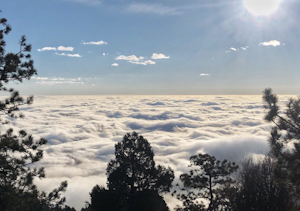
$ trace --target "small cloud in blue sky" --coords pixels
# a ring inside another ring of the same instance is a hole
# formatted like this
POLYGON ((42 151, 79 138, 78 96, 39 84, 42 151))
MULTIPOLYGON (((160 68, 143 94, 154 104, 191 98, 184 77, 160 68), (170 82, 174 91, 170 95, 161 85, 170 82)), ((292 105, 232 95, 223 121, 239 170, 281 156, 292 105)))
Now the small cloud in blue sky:
POLYGON ((127 56, 123 55, 121 55, 117 57, 116 56, 115 60, 125 60, 131 63, 136 64, 146 65, 151 64, 157 64, 154 61, 150 60, 142 61, 146 58, 142 56, 138 57, 134 55, 127 56))
POLYGON ((74 57, 83 57, 81 55, 77 54, 73 54, 59 53, 55 52, 55 54, 61 56, 74 57))
POLYGON ((157 64, 153 61, 151 60, 147 60, 145 61, 129 61, 130 63, 137 64, 145 65, 150 64, 157 64))
POLYGON ((171 7, 162 5, 161 4, 139 3, 133 3, 128 7, 128 11, 132 12, 141 13, 149 13, 163 15, 178 15, 182 13, 176 8, 171 7))
POLYGON ((70 47, 69 45, 69 47, 59 46, 57 49, 57 50, 62 51, 73 51, 74 49, 74 47, 70 47))
POLYGON ((96 6, 101 4, 102 2, 99 0, 63 0, 66 1, 73 2, 86 4, 92 6, 96 6))
POLYGON ((134 55, 127 56, 123 55, 121 55, 117 57, 116 56, 115 60, 120 60, 135 61, 139 61, 144 59, 145 58, 141 56, 139 57, 138 57, 134 55))
POLYGON ((54 47, 44 47, 40 49, 38 49, 36 50, 40 52, 43 51, 54 50, 54 51, 58 50, 54 47))
POLYGON ((69 47, 60 46, 59 47, 55 48, 57 47, 44 47, 40 49, 38 49, 36 50, 40 52, 44 51, 48 51, 51 50, 55 51, 59 50, 57 51, 73 51, 74 49, 74 47, 68 46, 69 47))
POLYGON ((260 43, 259 45, 268 46, 273 46, 274 47, 282 45, 281 44, 279 41, 275 40, 270 40, 272 41, 268 41, 260 43))
POLYGON ((210 75, 205 73, 201 73, 200 76, 210 76, 210 75))
POLYGON ((237 49, 232 47, 230 49, 233 51, 237 51, 237 49))
POLYGON ((119 66, 119 64, 118 63, 114 63, 110 66, 119 66))
POLYGON ((94 41, 86 42, 82 42, 83 45, 101 45, 106 44, 108 43, 102 40, 98 41, 94 41))
POLYGON ((81 78, 71 78, 53 77, 35 77, 35 76, 31 78, 37 81, 36 82, 37 84, 48 85, 65 84, 70 84, 83 85, 84 83, 81 78))
POLYGON ((169 59, 170 57, 169 56, 165 56, 165 55, 161 53, 157 54, 158 53, 153 53, 152 57, 150 58, 155 59, 169 59))

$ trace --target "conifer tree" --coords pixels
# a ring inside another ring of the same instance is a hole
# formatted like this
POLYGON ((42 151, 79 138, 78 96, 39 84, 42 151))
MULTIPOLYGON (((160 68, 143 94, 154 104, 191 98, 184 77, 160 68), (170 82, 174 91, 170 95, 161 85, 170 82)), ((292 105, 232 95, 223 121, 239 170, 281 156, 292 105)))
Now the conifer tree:
POLYGON ((269 88, 264 90, 263 95, 263 100, 265 103, 265 109, 267 110, 267 114, 265 116, 265 120, 274 124, 270 134, 269 144, 271 149, 270 150, 270 154, 276 162, 275 170, 275 175, 277 179, 289 186, 291 191, 295 193, 298 199, 300 198, 300 142, 300 97, 296 98, 290 98, 286 105, 285 109, 282 111, 279 105, 278 98, 275 94, 272 93, 272 89, 269 88))
POLYGON ((166 168, 160 165, 156 166, 154 159, 154 154, 148 141, 142 136, 134 132, 131 134, 126 134, 123 138, 123 140, 115 145, 115 158, 109 162, 107 169, 108 183, 107 181, 108 190, 103 187, 95 186, 90 194, 91 196, 91 204, 85 210, 121 211, 119 210, 130 211, 142 210, 147 211, 167 211, 169 210, 161 195, 170 191, 174 177, 174 171, 170 168, 166 168))
POLYGON ((235 181, 230 175, 238 169, 238 166, 234 163, 226 161, 228 160, 218 161, 215 157, 208 154, 200 154, 191 156, 190 160, 191 164, 191 170, 187 173, 180 175, 180 179, 183 185, 178 192, 174 191, 173 193, 177 198, 183 202, 183 207, 177 207, 176 211, 202 211, 200 210, 215 211, 225 209, 230 206, 229 200, 226 196, 226 191, 235 181), (207 207, 204 202, 209 202, 207 207))
MULTIPOLYGON (((38 191, 36 186, 33 183, 34 178, 45 178, 44 168, 35 168, 34 164, 41 160, 44 154, 40 147, 48 142, 42 138, 36 142, 32 136, 27 134, 23 129, 17 135, 13 133, 13 129, 8 129, 5 134, 0 134, 0 211, 46 211, 75 210, 67 206, 63 207, 66 198, 61 197, 61 193, 66 190, 67 185, 66 181, 62 182, 60 186, 48 194, 38 191)), ((5 18, 0 18, 0 25, 3 29, 0 29, 0 91, 6 92, 10 92, 10 97, 4 100, 0 101, 0 115, 12 118, 24 117, 19 111, 19 106, 33 103, 33 95, 25 99, 19 95, 19 91, 6 87, 11 82, 21 82, 25 79, 30 79, 36 72, 33 61, 30 54, 31 49, 31 45, 27 44, 25 36, 21 36, 20 47, 17 53, 5 52, 6 43, 4 37, 12 30, 5 18)), ((2 117, 0 124, 9 123, 9 121, 2 117)))

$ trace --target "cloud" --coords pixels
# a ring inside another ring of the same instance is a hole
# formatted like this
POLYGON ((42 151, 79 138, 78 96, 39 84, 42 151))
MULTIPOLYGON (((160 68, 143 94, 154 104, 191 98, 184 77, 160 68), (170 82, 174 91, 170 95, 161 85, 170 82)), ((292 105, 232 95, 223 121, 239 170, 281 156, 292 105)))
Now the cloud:
POLYGON ((101 45, 106 44, 108 43, 102 40, 100 41, 94 41, 86 42, 82 42, 83 45, 101 45))
POLYGON ((129 61, 130 63, 137 64, 145 65, 150 64, 157 64, 153 61, 151 60, 147 60, 145 61, 129 61))
POLYGON ((55 54, 61 56, 74 57, 83 57, 81 55, 77 54, 73 54, 59 53, 55 52, 55 54))
POLYGON ((120 60, 135 61, 139 61, 144 59, 145 58, 141 56, 139 57, 138 57, 134 55, 127 56, 123 55, 121 55, 117 57, 116 56, 115 60, 120 60))
POLYGON ((234 51, 237 51, 237 49, 232 47, 230 49, 234 51))
POLYGON ((258 45, 268 46, 272 46, 277 47, 275 46, 280 46, 281 44, 279 41, 275 40, 270 40, 272 41, 264 42, 263 42, 258 45))
POLYGON ((245 47, 241 47, 242 50, 247 50, 247 48, 245 47))
POLYGON ((81 55, 77 54, 67 54, 68 57, 83 57, 81 55))
MULTIPOLYGON (((15 121, 13 125, 0 125, 0 130, 4 131, 12 126, 17 133, 21 128, 25 130, 37 140, 44 136, 49 142, 44 148, 44 155, 39 165, 45 167, 46 179, 35 181, 39 189, 49 192, 59 185, 60 181, 68 180, 68 187, 65 194, 68 206, 74 206, 78 210, 84 206, 84 202, 90 200, 89 193, 96 184, 106 185, 106 179, 105 170, 109 161, 114 158, 114 146, 128 132, 135 130, 146 138, 150 143, 155 154, 156 163, 171 167, 177 176, 188 171, 189 157, 200 152, 205 152, 215 156, 219 159, 225 159, 239 161, 247 154, 263 154, 268 152, 268 139, 271 126, 263 120, 264 111, 260 96, 126 96, 36 96, 33 104, 25 107, 20 107, 26 118, 26 120, 15 121)), ((78 78, 46 77, 31 77, 42 85, 53 85, 82 84, 86 79, 78 78)), ((171 209, 177 204, 170 199, 165 199, 171 209)), ((280 104, 288 100, 289 96, 281 98, 280 104)))
POLYGON ((57 49, 54 47, 44 47, 40 49, 38 49, 36 50, 40 52, 45 51, 52 50, 56 51, 57 49))
POLYGON ((101 4, 103 2, 99 0, 63 0, 66 1, 80 3, 81 3, 91 6, 97 6, 101 4))
POLYGON ((69 47, 59 46, 57 49, 57 50, 62 51, 73 51, 74 49, 74 47, 70 47, 69 45, 69 47))
POLYGON ((114 63, 110 66, 119 66, 119 64, 118 63, 114 63))
MULTIPOLYGON (((44 155, 39 165, 44 166, 46 173, 46 179, 34 181, 40 190, 49 192, 58 186, 60 182, 67 179, 69 184, 65 194, 68 206, 74 206, 78 210, 84 206, 84 201, 90 201, 89 193, 96 184, 106 185, 106 178, 105 171, 107 164, 114 156, 114 146, 128 132, 135 130, 146 138, 150 143, 154 151, 156 163, 171 167, 174 171, 177 179, 180 174, 188 171, 189 157, 200 152, 205 152, 215 156, 219 159, 224 159, 240 161, 242 157, 248 154, 263 154, 269 150, 267 142, 271 126, 263 120, 263 112, 261 100, 261 96, 218 96, 92 96, 36 96, 34 103, 22 111, 26 115, 26 120, 16 122, 12 125, 0 125, 2 131, 12 126, 17 131, 24 128, 28 133, 32 133, 35 139, 42 137, 47 138, 48 142, 44 149, 44 155)), ((71 79, 63 78, 35 77, 34 80, 42 80, 83 82, 83 79, 75 78, 71 79)), ((167 203, 172 210, 176 203, 171 197, 165 197, 167 203)))
POLYGON ((138 3, 133 3, 128 7, 128 11, 133 12, 140 13, 144 13, 155 14, 172 16, 173 15, 178 15, 182 13, 176 8, 165 6, 164 6, 160 4, 156 4, 138 3))
POLYGON ((205 73, 201 73, 200 76, 210 76, 210 75, 205 73))
POLYGON ((170 57, 169 56, 165 56, 165 55, 161 53, 159 54, 153 53, 152 57, 150 58, 155 59, 169 59, 170 57))
POLYGON ((83 83, 81 78, 70 78, 54 77, 32 77, 32 79, 36 80, 36 83, 39 84, 48 85, 65 84, 85 84, 83 83))
POLYGON ((123 55, 121 55, 117 57, 116 56, 115 60, 125 60, 131 63, 136 64, 146 65, 151 64, 157 64, 154 61, 150 60, 145 60, 144 62, 145 57, 139 56, 141 57, 138 57, 134 55, 127 56, 123 55))

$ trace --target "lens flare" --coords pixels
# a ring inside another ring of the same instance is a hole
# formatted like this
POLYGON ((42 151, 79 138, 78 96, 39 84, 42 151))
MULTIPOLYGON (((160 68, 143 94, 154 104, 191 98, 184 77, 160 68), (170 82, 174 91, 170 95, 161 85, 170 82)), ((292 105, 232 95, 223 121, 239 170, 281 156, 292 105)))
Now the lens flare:
POLYGON ((244 0, 244 5, 247 10, 251 13, 256 16, 264 16, 268 15, 277 10, 281 0, 244 0))

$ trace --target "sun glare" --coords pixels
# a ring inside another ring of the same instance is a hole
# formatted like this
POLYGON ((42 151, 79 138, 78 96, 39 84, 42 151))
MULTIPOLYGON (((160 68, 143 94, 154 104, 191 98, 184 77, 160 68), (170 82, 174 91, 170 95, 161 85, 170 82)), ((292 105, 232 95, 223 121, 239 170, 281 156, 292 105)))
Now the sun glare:
POLYGON ((264 16, 268 15, 277 10, 281 0, 244 0, 244 5, 247 10, 251 13, 256 16, 264 16))

